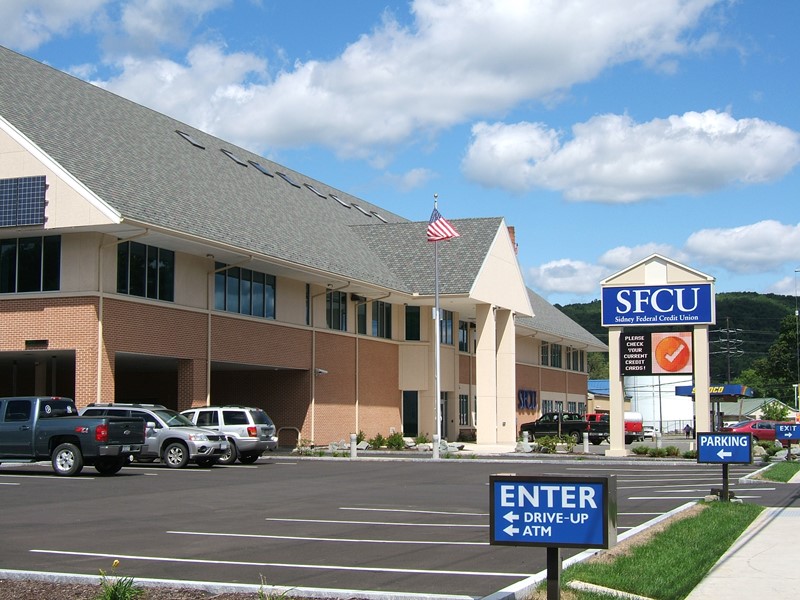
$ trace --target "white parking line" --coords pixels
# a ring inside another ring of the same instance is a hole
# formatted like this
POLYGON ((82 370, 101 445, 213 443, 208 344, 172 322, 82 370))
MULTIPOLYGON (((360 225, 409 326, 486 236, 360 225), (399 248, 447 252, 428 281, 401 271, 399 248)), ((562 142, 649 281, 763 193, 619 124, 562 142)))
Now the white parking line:
POLYGON ((259 534, 220 533, 206 532, 178 531, 166 531, 170 534, 221 537, 244 538, 308 541, 335 542, 369 543, 386 544, 403 544, 465 546, 488 546, 489 542, 460 542, 438 541, 396 540, 363 539, 341 538, 314 537, 296 536, 287 536, 259 534))
POLYGON ((33 549, 29 551, 33 553, 70 556, 133 560, 156 562, 188 563, 216 565, 269 567, 299 569, 366 572, 413 574, 501 577, 517 578, 522 577, 530 577, 529 573, 465 571, 426 569, 410 569, 386 567, 364 567, 337 565, 319 565, 307 564, 217 560, 131 555, 38 549, 33 549))
POLYGON ((10 482, 0 482, 0 485, 11 486, 18 486, 22 485, 20 483, 10 482))
POLYGON ((95 477, 57 477, 52 474, 35 475, 31 474, 14 474, 4 473, 0 474, 0 478, 13 478, 36 479, 45 479, 53 481, 67 482, 74 481, 91 481, 95 479, 95 477))
POLYGON ((360 511, 383 512, 413 513, 422 514, 448 515, 455 516, 467 516, 488 517, 490 513, 471 513, 457 512, 437 511, 423 510, 401 509, 375 508, 353 507, 339 507, 340 510, 360 511))
POLYGON ((431 523, 378 522, 366 521, 336 520, 312 519, 286 518, 268 518, 264 519, 268 521, 289 522, 312 523, 347 524, 368 525, 402 526, 421 527, 467 528, 488 528, 489 524, 453 524, 431 523))

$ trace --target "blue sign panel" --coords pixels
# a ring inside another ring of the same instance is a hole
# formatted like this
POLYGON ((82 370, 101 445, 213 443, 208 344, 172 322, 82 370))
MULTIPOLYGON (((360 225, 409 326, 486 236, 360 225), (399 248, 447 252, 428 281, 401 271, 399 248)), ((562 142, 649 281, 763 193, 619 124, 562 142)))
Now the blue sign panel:
POLYGON ((622 287, 603 287, 601 291, 602 326, 655 326, 711 324, 715 323, 715 307, 712 283, 698 283, 689 285, 644 286, 622 287))
POLYGON ((800 439, 800 425, 790 424, 776 424, 776 440, 796 440, 800 439))
POLYGON ((536 477, 531 476, 495 475, 490 477, 490 544, 501 545, 525 545, 555 547, 609 548, 616 543, 616 481, 614 476, 597 478, 536 477))
POLYGON ((750 433, 715 433, 697 433, 698 452, 697 463, 742 464, 750 464, 752 460, 752 438, 750 433))

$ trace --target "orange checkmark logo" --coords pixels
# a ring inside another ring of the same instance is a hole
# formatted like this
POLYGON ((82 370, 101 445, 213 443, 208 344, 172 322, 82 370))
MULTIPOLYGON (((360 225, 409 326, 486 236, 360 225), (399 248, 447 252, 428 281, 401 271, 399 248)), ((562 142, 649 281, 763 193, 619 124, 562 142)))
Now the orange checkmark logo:
POLYGON ((683 370, 686 366, 691 358, 691 350, 684 340, 679 337, 673 336, 669 336, 664 338, 657 344, 655 354, 656 362, 664 371, 671 372, 678 372, 683 370))

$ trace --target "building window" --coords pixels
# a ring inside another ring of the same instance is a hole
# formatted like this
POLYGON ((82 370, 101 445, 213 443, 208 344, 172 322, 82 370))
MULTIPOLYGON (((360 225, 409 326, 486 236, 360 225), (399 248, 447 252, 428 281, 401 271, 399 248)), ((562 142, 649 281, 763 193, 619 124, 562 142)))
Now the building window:
POLYGON ((343 331, 347 331, 347 293, 339 291, 329 291, 326 295, 326 320, 328 328, 343 331))
POLYGON ((577 405, 577 412, 582 415, 586 414, 585 413, 586 407, 585 403, 581 402, 580 401, 577 405))
POLYGON ((563 401, 555 401, 554 406, 555 413, 556 412, 563 412, 564 408, 564 404, 563 401))
POLYGON ((543 400, 542 403, 542 410, 543 414, 546 413, 554 412, 554 402, 551 400, 543 400))
POLYGON ((126 294, 173 302, 174 298, 175 255, 173 251, 131 241, 118 244, 117 267, 117 292, 126 294))
POLYGON ((550 344, 550 366, 557 368, 562 368, 562 345, 558 344, 550 344))
POLYGON ((567 369, 574 371, 583 372, 585 363, 585 355, 584 351, 575 348, 567 347, 567 369))
POLYGON ((421 339, 420 332, 420 306, 405 306, 405 339, 408 341, 418 341, 421 339))
POLYGON ((464 394, 459 394, 459 426, 469 426, 469 400, 468 395, 464 394))
POLYGON ((540 350, 540 364, 543 366, 548 366, 550 361, 549 360, 549 343, 542 340, 540 350))
POLYGON ((440 323, 440 341, 442 344, 453 345, 453 311, 441 310, 440 323))
POLYGON ((52 291, 60 290, 60 276, 61 242, 60 236, 38 237, 0 240, 0 293, 14 293, 52 291))
POLYGON ((574 412, 572 413, 578 412, 577 409, 577 403, 573 401, 568 401, 567 404, 567 411, 570 412, 574 412))
POLYGON ((380 301, 374 301, 372 304, 372 336, 391 339, 392 335, 391 322, 391 304, 380 301))
POLYGON ((276 280, 275 276, 252 270, 236 267, 229 267, 224 263, 216 262, 215 267, 215 309, 220 310, 270 319, 275 319, 275 300, 276 280))
POLYGON ((357 328, 357 333, 361 335, 366 335, 367 331, 367 302, 358 302, 356 306, 357 328))
POLYGON ((459 336, 458 340, 460 352, 469 352, 469 323, 464 321, 459 321, 459 336))

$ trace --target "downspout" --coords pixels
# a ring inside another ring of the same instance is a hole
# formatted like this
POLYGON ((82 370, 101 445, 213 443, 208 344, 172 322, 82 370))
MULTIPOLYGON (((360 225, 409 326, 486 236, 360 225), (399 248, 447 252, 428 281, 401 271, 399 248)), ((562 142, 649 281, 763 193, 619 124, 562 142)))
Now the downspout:
POLYGON ((107 248, 117 246, 123 243, 140 238, 148 234, 150 230, 146 230, 130 238, 118 239, 114 242, 106 244, 102 244, 102 233, 98 250, 98 290, 99 294, 98 307, 98 324, 97 353, 96 357, 97 363, 97 376, 96 395, 95 402, 101 402, 102 388, 102 356, 104 333, 104 291, 103 284, 104 250, 107 248))

